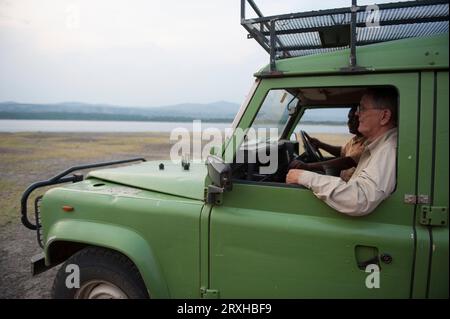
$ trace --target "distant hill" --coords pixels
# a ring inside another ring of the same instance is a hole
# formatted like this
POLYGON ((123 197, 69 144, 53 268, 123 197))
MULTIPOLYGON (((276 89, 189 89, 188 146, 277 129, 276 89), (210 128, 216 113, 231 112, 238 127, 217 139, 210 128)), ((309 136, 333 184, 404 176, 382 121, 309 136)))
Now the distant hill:
MULTIPOLYGON (((155 107, 129 107, 101 104, 91 104, 76 102, 68 102, 53 104, 35 104, 11 102, 0 102, 0 119, 24 119, 47 120, 77 120, 132 121, 184 121, 201 120, 207 122, 232 122, 240 106, 238 104, 224 101, 205 104, 195 103, 188 103, 155 107)), ((346 122, 347 118, 347 109, 335 110, 325 109, 307 110, 302 119, 303 124, 311 123, 322 124, 342 124, 346 122)))
POLYGON ((69 102, 53 104, 36 104, 9 102, 4 102, 0 103, 0 118, 5 119, 46 119, 69 120, 115 120, 138 121, 191 121, 197 119, 209 121, 231 122, 239 108, 239 104, 221 101, 207 104, 189 103, 156 107, 127 107, 111 105, 79 103, 80 102, 69 102))

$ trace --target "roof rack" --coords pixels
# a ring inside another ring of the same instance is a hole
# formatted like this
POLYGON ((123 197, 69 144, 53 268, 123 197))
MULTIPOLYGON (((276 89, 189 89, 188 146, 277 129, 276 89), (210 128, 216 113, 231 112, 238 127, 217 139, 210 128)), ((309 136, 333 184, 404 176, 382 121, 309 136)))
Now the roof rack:
POLYGON ((406 38, 426 36, 448 33, 449 25, 449 0, 430 0, 410 1, 375 5, 357 6, 357 0, 352 0, 352 7, 268 16, 263 15, 253 0, 241 0, 241 24, 249 33, 247 38, 254 38, 270 55, 270 72, 277 73, 275 60, 285 58, 315 54, 350 48, 349 66, 346 71, 356 71, 361 69, 357 64, 356 47, 376 43, 406 38), (248 3, 258 17, 250 19, 246 19, 246 7, 248 3))

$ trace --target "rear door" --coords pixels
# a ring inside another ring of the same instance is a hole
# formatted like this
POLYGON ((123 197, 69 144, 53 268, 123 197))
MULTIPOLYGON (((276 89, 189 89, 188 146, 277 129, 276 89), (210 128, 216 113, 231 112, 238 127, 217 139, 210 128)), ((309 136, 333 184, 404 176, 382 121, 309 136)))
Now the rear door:
MULTIPOLYGON (((313 297, 362 298, 366 297, 395 298, 406 298, 410 296, 414 247, 414 205, 404 203, 405 194, 415 194, 418 94, 418 73, 396 74, 273 79, 262 81, 251 102, 250 107, 259 107, 270 88, 393 85, 399 90, 400 97, 399 120, 399 135, 397 161, 397 186, 395 192, 368 216, 355 218, 343 215, 335 211, 318 199, 307 189, 259 184, 233 183, 233 190, 224 194, 222 205, 213 207, 210 217, 210 288, 218 291, 221 298, 290 298, 313 297), (380 256, 385 256, 386 263, 378 262, 381 269, 377 282, 376 274, 365 272, 364 263, 376 263, 380 256)), ((240 123, 241 128, 249 127, 253 117, 247 114, 240 123)))

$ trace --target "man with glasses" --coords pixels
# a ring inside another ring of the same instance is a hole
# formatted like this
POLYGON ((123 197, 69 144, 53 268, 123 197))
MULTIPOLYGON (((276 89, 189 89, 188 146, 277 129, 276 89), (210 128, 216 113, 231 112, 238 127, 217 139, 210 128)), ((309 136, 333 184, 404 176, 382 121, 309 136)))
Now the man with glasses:
POLYGON ((311 189, 318 198, 324 201, 331 207, 342 213, 354 216, 361 216, 369 214, 386 198, 394 191, 396 182, 397 116, 398 98, 396 89, 391 88, 368 89, 362 97, 356 114, 359 118, 358 131, 366 138, 365 147, 357 166, 351 178, 346 182, 339 177, 323 175, 306 170, 298 169, 290 169, 286 178, 286 184, 299 184, 311 189))

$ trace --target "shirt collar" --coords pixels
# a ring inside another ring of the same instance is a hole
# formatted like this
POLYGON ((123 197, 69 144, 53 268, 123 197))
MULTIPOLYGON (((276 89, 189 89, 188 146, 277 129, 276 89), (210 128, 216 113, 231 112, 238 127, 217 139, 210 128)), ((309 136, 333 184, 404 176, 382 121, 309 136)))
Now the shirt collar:
POLYGON ((385 143, 391 136, 397 133, 397 129, 398 128, 394 127, 383 134, 370 143, 366 140, 366 148, 370 151, 371 151, 376 148, 379 144, 385 143))
POLYGON ((353 139, 354 143, 365 143, 366 139, 364 136, 359 136, 355 135, 353 139))

